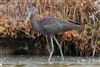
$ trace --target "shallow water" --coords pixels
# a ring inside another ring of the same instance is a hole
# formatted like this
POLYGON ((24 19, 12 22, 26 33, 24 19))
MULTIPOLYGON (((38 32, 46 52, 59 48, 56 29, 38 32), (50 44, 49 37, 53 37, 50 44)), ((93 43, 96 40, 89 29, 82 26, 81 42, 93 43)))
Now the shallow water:
POLYGON ((38 57, 40 56, 29 56, 31 57, 28 56, 24 57, 26 56, 23 57, 19 56, 21 57, 17 56, 15 57, 0 57, 0 67, 100 67, 100 57, 98 58, 90 58, 86 57, 88 58, 80 57, 65 57, 65 61, 61 61, 61 57, 52 57, 51 61, 49 64, 47 60, 49 58, 46 56, 41 57, 43 56, 38 57))

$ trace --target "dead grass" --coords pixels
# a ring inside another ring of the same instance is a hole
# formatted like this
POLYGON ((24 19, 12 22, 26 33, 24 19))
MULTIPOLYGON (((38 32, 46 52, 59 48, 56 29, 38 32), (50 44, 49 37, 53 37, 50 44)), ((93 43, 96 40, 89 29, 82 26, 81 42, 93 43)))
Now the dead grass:
POLYGON ((87 50, 86 49, 90 48, 89 52, 91 52, 92 49, 92 55, 94 56, 96 52, 99 53, 100 53, 100 45, 97 41, 97 37, 100 36, 100 18, 99 20, 100 15, 98 11, 100 11, 96 6, 93 5, 95 5, 94 0, 0 0, 0 26, 2 26, 4 27, 2 33, 0 30, 2 36, 3 35, 8 35, 13 36, 17 34, 15 33, 19 30, 23 29, 27 32, 31 34, 33 33, 32 30, 31 25, 29 20, 26 27, 25 25, 25 21, 27 17, 28 13, 27 15, 27 8, 32 5, 36 6, 36 7, 38 10, 38 12, 35 18, 39 19, 49 15, 56 16, 54 17, 60 18, 65 20, 69 20, 78 21, 82 23, 82 27, 83 29, 80 34, 74 31, 65 33, 63 35, 64 39, 62 40, 66 40, 67 37, 68 39, 67 40, 71 40, 70 39, 74 41, 74 42, 78 44, 77 48, 78 47, 80 51, 81 56, 83 54, 90 54, 87 52, 88 53, 83 52, 87 50))

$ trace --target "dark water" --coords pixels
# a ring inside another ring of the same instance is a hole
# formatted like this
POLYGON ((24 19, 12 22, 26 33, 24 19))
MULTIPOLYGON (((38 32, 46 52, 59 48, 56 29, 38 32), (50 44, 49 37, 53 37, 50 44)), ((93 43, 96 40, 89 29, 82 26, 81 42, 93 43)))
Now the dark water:
POLYGON ((86 57, 88 58, 85 58, 81 57, 83 58, 79 57, 65 57, 65 61, 61 61, 61 58, 59 57, 54 57, 52 58, 50 63, 47 62, 48 57, 46 56, 41 57, 43 56, 38 57, 40 56, 36 56, 32 57, 34 56, 28 57, 27 56, 25 57, 26 56, 22 57, 15 56, 17 57, 0 57, 0 67, 100 67, 100 57, 98 58, 90 58, 86 57))

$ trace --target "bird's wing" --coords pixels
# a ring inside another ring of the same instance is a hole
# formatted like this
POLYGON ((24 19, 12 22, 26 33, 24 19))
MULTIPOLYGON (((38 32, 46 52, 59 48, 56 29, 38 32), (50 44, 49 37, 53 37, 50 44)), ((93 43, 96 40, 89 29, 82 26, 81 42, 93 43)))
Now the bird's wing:
POLYGON ((40 25, 42 26, 43 30, 44 30, 48 33, 52 33, 51 32, 55 34, 55 33, 64 32, 70 30, 76 30, 80 29, 80 25, 77 24, 73 22, 61 20, 53 17, 47 17, 41 20, 40 21, 40 25))
POLYGON ((66 29, 63 24, 61 20, 55 20, 57 21, 47 24, 43 25, 43 28, 49 33, 55 33, 53 34, 66 31, 66 29))
POLYGON ((45 29, 50 31, 53 32, 57 33, 62 32, 64 32, 70 30, 80 30, 81 28, 81 26, 77 24, 66 21, 58 20, 53 23, 49 24, 47 24, 43 25, 43 29, 44 27, 45 29))

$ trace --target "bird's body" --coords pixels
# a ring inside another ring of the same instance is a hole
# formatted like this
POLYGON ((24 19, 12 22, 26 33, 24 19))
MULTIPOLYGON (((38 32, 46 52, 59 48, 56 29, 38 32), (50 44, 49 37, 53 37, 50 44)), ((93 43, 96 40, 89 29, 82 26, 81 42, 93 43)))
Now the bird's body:
POLYGON ((54 50, 54 48, 53 41, 54 39, 57 44, 60 50, 61 56, 62 56, 62 60, 64 60, 64 55, 63 57, 62 49, 61 45, 60 45, 55 37, 55 34, 67 31, 72 30, 77 30, 81 29, 80 23, 76 22, 68 21, 66 21, 59 19, 56 18, 51 16, 46 17, 40 20, 36 20, 33 18, 35 14, 36 10, 36 9, 37 8, 34 7, 30 8, 29 12, 28 19, 30 19, 32 23, 32 29, 45 35, 51 36, 50 37, 51 41, 51 45, 52 49, 49 57, 48 62, 50 62, 52 54, 53 54, 54 50))
POLYGON ((76 29, 74 30, 79 30, 81 28, 80 24, 77 23, 79 22, 75 23, 77 22, 67 21, 61 20, 56 18, 52 16, 48 16, 40 20, 36 21, 37 20, 32 20, 32 26, 34 30, 43 34, 50 35, 54 35, 58 33, 65 32, 66 31, 72 30, 76 29))

